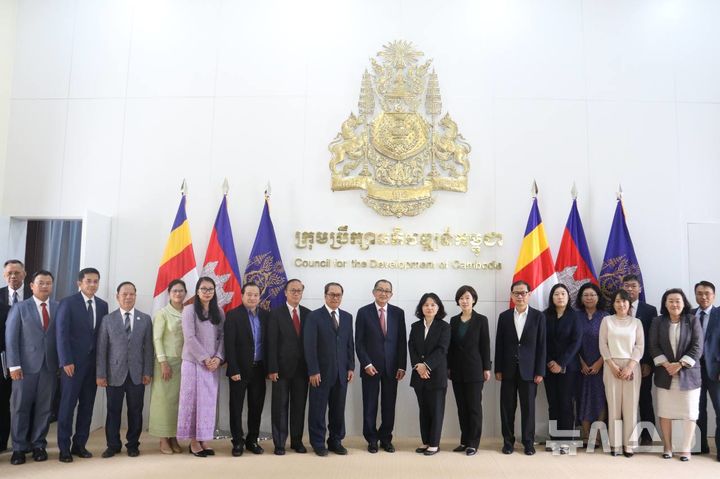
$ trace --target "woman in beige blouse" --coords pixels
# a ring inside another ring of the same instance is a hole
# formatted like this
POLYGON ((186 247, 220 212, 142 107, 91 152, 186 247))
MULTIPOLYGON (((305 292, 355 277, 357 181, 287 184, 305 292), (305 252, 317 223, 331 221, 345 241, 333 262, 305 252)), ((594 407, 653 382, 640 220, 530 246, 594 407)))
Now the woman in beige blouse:
POLYGON ((633 433, 638 420, 638 407, 641 379, 639 362, 644 353, 644 334, 642 324, 639 319, 629 316, 630 298, 626 291, 620 290, 613 295, 613 307, 615 314, 605 317, 600 327, 599 342, 600 352, 605 362, 603 377, 608 408, 609 438, 613 456, 618 456, 622 447, 624 456, 633 457, 633 448, 638 441, 633 433), (622 429, 616 427, 616 421, 622 421, 622 429))
POLYGON ((169 304, 156 313, 153 322, 153 340, 156 358, 154 369, 154 375, 155 379, 152 383, 149 419, 149 434, 160 438, 160 451, 164 454, 180 453, 181 449, 176 438, 180 384, 181 355, 183 346, 182 315, 183 305, 187 292, 185 283, 181 280, 175 279, 169 283, 168 290, 170 300, 169 304))

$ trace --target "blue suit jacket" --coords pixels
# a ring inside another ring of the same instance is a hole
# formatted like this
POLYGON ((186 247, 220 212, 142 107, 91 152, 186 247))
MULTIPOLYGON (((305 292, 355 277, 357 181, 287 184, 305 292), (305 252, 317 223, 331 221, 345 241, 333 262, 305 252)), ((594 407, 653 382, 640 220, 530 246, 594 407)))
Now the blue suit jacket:
POLYGON ((654 362, 648 347, 651 327, 653 321, 658 315, 656 307, 643 302, 639 300, 637 311, 634 316, 641 321, 643 328, 645 344, 645 348, 643 356, 641 360, 641 364, 647 364, 654 368, 654 362))
POLYGON ((404 311, 396 306, 388 304, 386 308, 386 323, 387 335, 383 336, 375 303, 371 303, 359 309, 356 317, 355 330, 355 346, 361 369, 361 374, 365 374, 365 367, 371 364, 382 374, 387 377, 394 378, 398 370, 405 370, 407 365, 406 329, 404 311))
POLYGON ((95 362, 95 350, 97 342, 97 333, 100 328, 103 317, 108 314, 108 303, 95 296, 96 313, 95 329, 93 329, 82 294, 79 292, 60 301, 56 320, 57 326, 57 342, 58 356, 60 367, 73 364, 77 366, 88 361, 95 362))
POLYGON ((347 383, 347 372, 354 369, 354 351, 352 321, 352 315, 338 308, 339 318, 339 327, 337 333, 334 329, 331 317, 326 307, 322 306, 309 315, 303 328, 303 339, 305 355, 309 376, 321 373, 321 387, 334 385, 336 377, 342 385, 347 383))
POLYGON ((521 377, 525 381, 532 381, 535 376, 546 376, 546 320, 543 313, 529 306, 524 328, 519 339, 514 322, 514 309, 507 310, 500 314, 497 327, 495 359, 495 372, 503 373, 503 380, 513 378, 516 363, 521 377))
POLYGON ((578 313, 568 307, 565 312, 562 318, 558 319, 554 311, 546 312, 546 330, 547 340, 546 363, 554 360, 557 363, 568 372, 578 371, 580 368, 578 356, 579 351, 582 344, 583 334, 583 327, 578 313))
MULTIPOLYGON (((715 381, 720 381, 720 308, 713 306, 711 310, 709 318, 705 318, 708 322, 704 340, 704 345, 702 358, 706 372, 709 378, 715 381)), ((691 313, 696 314, 697 308, 694 308, 691 313)))
POLYGON ((48 330, 43 330, 41 318, 34 299, 31 297, 11 307, 6 326, 6 354, 8 367, 21 367, 24 374, 37 374, 45 364, 49 371, 58 370, 58 364, 55 334, 55 317, 58 310, 58 302, 47 300, 50 319, 48 330))

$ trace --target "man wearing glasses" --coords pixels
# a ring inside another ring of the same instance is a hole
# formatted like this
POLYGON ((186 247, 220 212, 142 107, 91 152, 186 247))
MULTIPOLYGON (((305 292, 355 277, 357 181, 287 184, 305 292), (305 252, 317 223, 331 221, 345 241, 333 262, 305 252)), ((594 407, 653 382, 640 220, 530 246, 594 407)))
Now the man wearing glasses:
POLYGON ((290 427, 291 448, 298 453, 307 453, 306 449, 302 442, 308 389, 308 378, 303 347, 303 327, 311 310, 299 304, 304 292, 304 284, 297 279, 290 279, 285 286, 286 304, 273 309, 268 322, 266 343, 267 347, 267 364, 268 378, 272 383, 272 399, 271 406, 272 434, 275 455, 284 455, 286 441, 288 434, 288 419, 290 427))
POLYGON ((514 450, 515 437, 514 432, 515 415, 518 395, 520 399, 522 442, 526 456, 535 454, 534 442, 535 436, 535 401, 538 384, 542 382, 546 369, 546 321, 543 313, 529 306, 528 302, 531 294, 529 284, 521 280, 513 283, 511 287, 512 300, 515 306, 500 314, 497 327, 495 359, 495 379, 501 382, 500 403, 501 425, 504 442, 502 449, 503 454, 511 454, 514 450))
POLYGON ((346 456, 347 450, 342 444, 345 434, 345 420, 344 416, 347 388, 347 384, 352 380, 354 373, 354 351, 352 325, 352 315, 345 311, 339 309, 343 294, 343 287, 338 283, 331 282, 325 285, 324 294, 325 304, 310 314, 304 327, 303 334, 304 349, 310 383, 308 425, 311 445, 318 456, 327 456, 329 451, 346 456), (326 429, 325 412, 328 411, 328 422, 326 429), (326 430, 330 432, 325 448, 326 430))
POLYGON ((398 382, 404 378, 407 361, 406 332, 404 310, 388 303, 393 294, 391 282, 382 278, 376 282, 372 292, 375 301, 359 309, 356 318, 355 345, 361 369, 363 404, 363 434, 368 444, 368 452, 378 453, 378 441, 385 451, 391 453, 396 451, 391 441, 394 425, 397 390, 398 382), (376 425, 379 393, 381 408, 381 424, 379 430, 376 425))

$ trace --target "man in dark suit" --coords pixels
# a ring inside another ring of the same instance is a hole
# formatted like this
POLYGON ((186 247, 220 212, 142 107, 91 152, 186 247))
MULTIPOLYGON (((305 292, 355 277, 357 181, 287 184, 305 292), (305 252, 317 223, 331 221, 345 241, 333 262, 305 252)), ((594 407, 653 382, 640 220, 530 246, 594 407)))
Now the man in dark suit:
POLYGON ((2 358, 2 364, 0 364, 0 452, 7 450, 7 445, 10 434, 10 399, 12 387, 12 381, 10 377, 9 372, 6 368, 6 353, 5 340, 6 322, 10 308, 7 304, 0 304, 0 355, 2 358))
POLYGON ((716 417, 716 425, 715 442, 718 462, 720 459, 720 308, 714 306, 715 294, 715 285, 708 281, 700 281, 695 286, 695 294, 698 307, 693 312, 702 326, 704 333, 704 341, 703 354, 700 360, 702 384, 700 393, 699 416, 697 422, 700 432, 701 440, 699 454, 709 454, 707 422, 707 395, 709 394, 716 417))
POLYGON ((11 464, 16 465, 25 463, 25 451, 32 450, 33 459, 38 462, 47 460, 46 439, 56 382, 58 365, 56 345, 54 317, 58 308, 58 302, 50 300, 53 284, 53 277, 50 272, 42 270, 35 273, 31 280, 32 297, 12 307, 6 325, 6 353, 8 368, 13 381, 11 401, 11 425, 13 445, 11 464))
POLYGON ((102 453, 102 458, 109 458, 120 452, 122 445, 120 434, 121 417, 124 399, 127 404, 127 420, 126 447, 128 456, 136 458, 139 454, 139 440, 142 428, 142 416, 145 388, 152 380, 154 364, 154 356, 152 322, 150 316, 135 308, 136 289, 134 284, 126 281, 117 286, 117 301, 120 307, 103 318, 98 335, 96 381, 98 386, 106 388, 107 401, 106 432, 107 449, 102 453))
POLYGON ((393 294, 391 282, 382 278, 376 282, 372 291, 375 301, 359 309, 357 313, 355 327, 355 346, 361 369, 363 404, 363 434, 368 444, 368 452, 373 453, 378 452, 378 441, 384 450, 391 453, 396 451, 392 443, 398 382, 404 378, 407 363, 406 330, 404 310, 388 303, 393 294), (381 393, 381 426, 377 428, 378 397, 381 393))
POLYGON ((299 279, 290 279, 285 286, 286 304, 278 307, 273 310, 268 321, 266 347, 268 377, 272 382, 272 394, 271 411, 274 451, 275 455, 284 455, 286 441, 288 434, 288 418, 290 427, 291 448, 300 454, 307 452, 302 440, 308 391, 307 367, 305 362, 303 346, 303 326, 311 310, 299 304, 305 287, 299 279))
POLYGON ((232 456, 241 456, 244 447, 255 454, 263 454, 263 448, 257 443, 266 389, 265 380, 264 341, 269 313, 257 307, 260 301, 260 288, 255 282, 246 282, 242 288, 242 304, 228 312, 224 326, 224 340, 230 396, 230 425, 232 436, 232 456), (242 426, 242 413, 246 392, 248 397, 247 432, 245 438, 242 426))
MULTIPOLYGON (((628 314, 635 317, 640 320, 643 326, 646 347, 641 362, 641 369, 642 377, 639 402, 639 415, 642 422, 655 424, 655 414, 653 405, 652 390, 654 363, 649 350, 649 334, 653 318, 658 316, 656 307, 648 304, 639 300, 640 293, 642 292, 642 286, 637 275, 631 274, 623 277, 623 289, 629 294, 631 301, 630 309, 628 314)), ((641 433, 640 440, 641 445, 648 445, 652 444, 652 435, 648 429, 643 429, 641 433)))
POLYGON ((103 319, 108 313, 108 303, 95 295, 99 287, 100 275, 96 268, 85 268, 79 271, 77 284, 80 291, 60 301, 57 318, 57 332, 58 354, 61 371, 61 395, 58 416, 57 436, 61 462, 73 462, 73 455, 84 458, 89 458, 93 455, 86 449, 97 389, 96 380, 96 354, 97 334, 103 319), (77 415, 73 437, 73 420, 77 405, 77 415))
POLYGON ((503 454, 511 454, 514 449, 515 435, 514 431, 515 417, 518 395, 520 400, 522 435, 522 442, 526 456, 535 454, 534 442, 535 436, 535 403, 537 387, 542 381, 546 371, 546 321, 542 312, 530 307, 528 303, 531 292, 528 283, 519 279, 511 285, 511 294, 515 307, 500 314, 497 327, 495 359, 495 379, 501 382, 500 403, 501 423, 504 442, 502 449, 503 454))
POLYGON ((32 295, 30 287, 24 284, 26 273, 23 263, 16 259, 11 259, 4 262, 3 276, 8 285, 0 289, 0 303, 11 306, 26 299, 29 299, 32 295))
POLYGON ((352 327, 352 315, 345 311, 339 309, 344 291, 340 284, 332 282, 325 285, 324 293, 325 305, 310 314, 304 327, 304 349, 310 383, 308 425, 311 445, 318 456, 327 456, 329 450, 340 455, 347 455, 347 449, 341 444, 345 434, 345 408, 347 384, 352 381, 354 373, 354 351, 352 327), (326 449, 325 444, 326 431, 330 431, 326 449), (325 413, 328 412, 328 423, 326 427, 325 413))

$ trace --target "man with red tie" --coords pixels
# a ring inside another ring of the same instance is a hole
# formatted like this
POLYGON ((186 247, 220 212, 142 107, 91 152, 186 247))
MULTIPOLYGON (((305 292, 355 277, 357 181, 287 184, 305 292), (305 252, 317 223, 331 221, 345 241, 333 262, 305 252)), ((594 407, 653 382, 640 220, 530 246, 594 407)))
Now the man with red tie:
POLYGON ((58 307, 58 302, 49 300, 53 286, 53 276, 49 271, 41 270, 32 275, 30 286, 32 291, 32 297, 12 307, 6 324, 6 353, 8 368, 14 384, 11 399, 11 426, 13 446, 11 464, 18 465, 25 463, 25 451, 31 450, 33 459, 38 462, 47 460, 46 442, 53 397, 56 385, 58 365, 54 317, 58 307))
POLYGON ((298 453, 307 453, 306 447, 302 444, 308 388, 307 366, 304 359, 302 325, 311 311, 300 304, 304 290, 304 284, 298 279, 290 279, 285 285, 286 304, 273 309, 268 323, 266 343, 267 351, 268 378, 272 381, 272 393, 271 412, 273 441, 275 455, 284 455, 286 441, 288 434, 288 419, 290 426, 291 448, 298 453))

